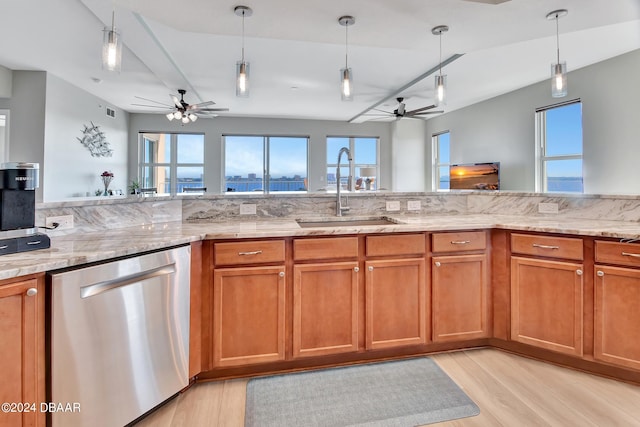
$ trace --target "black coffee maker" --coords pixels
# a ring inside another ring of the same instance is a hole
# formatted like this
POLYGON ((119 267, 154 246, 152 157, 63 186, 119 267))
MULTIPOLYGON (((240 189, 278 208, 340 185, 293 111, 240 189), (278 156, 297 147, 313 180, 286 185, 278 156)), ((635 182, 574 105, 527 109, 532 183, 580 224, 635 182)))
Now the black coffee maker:
POLYGON ((36 233, 35 227, 35 191, 39 184, 39 163, 12 162, 0 164, 0 255, 46 248, 50 247, 50 241, 47 235, 36 233))

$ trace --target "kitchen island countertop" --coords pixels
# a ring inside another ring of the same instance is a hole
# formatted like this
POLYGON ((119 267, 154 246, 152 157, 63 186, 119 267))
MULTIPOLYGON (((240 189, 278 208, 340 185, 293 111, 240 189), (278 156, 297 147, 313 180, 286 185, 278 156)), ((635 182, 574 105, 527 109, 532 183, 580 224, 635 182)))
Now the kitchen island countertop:
MULTIPOLYGON (((475 214, 471 215, 434 215, 418 216, 384 215, 393 223, 382 225, 355 225, 341 226, 338 218, 304 218, 305 221, 331 220, 337 222, 328 226, 301 228, 294 219, 249 219, 199 223, 168 222, 89 232, 80 232, 65 234, 50 233, 52 248, 0 256, 0 279, 5 279, 86 264, 145 252, 207 239, 231 239, 374 233, 431 231, 449 231, 494 228, 527 231, 628 239, 640 238, 640 222, 625 221, 593 220, 553 217, 475 214)), ((350 220, 355 218, 346 216, 341 219, 350 220)))

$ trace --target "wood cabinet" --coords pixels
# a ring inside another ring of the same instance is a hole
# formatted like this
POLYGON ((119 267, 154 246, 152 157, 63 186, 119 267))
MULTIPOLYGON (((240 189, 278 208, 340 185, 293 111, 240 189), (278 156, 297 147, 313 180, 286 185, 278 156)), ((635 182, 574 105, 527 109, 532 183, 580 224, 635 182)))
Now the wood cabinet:
POLYGON ((432 333, 434 342, 442 342, 487 337, 489 333, 488 315, 489 303, 489 276, 486 249, 486 232, 473 232, 437 233, 432 235, 432 248, 434 255, 431 262, 432 268, 432 333))
POLYGON ((543 348, 573 355, 582 356, 583 350, 583 277, 582 273, 583 267, 582 263, 511 257, 511 339, 517 341, 543 348))
POLYGON ((284 360, 285 356, 285 256, 283 239, 272 241, 245 241, 213 244, 215 265, 213 275, 213 366, 236 366, 284 360), (277 264, 260 266, 260 263, 277 264), (229 267, 219 267, 220 263, 229 267))
MULTIPOLYGON (((595 289, 595 299, 594 358, 606 362, 636 369, 640 369, 640 340, 635 339, 640 328, 640 268, 617 267, 596 264, 594 277, 595 289)), ((596 241, 596 263, 602 263, 606 262, 630 266, 640 267, 640 245, 636 244, 612 242, 602 242, 596 241)))
POLYGON ((36 406, 29 411, 0 412, 0 426, 45 426, 44 413, 40 413, 40 402, 45 402, 44 389, 44 277, 40 275, 16 280, 8 280, 0 282, 0 376, 2 380, 0 384, 0 402, 21 404, 32 403, 36 406))
POLYGON ((358 351, 358 306, 359 302, 358 281, 359 272, 358 261, 358 238, 351 236, 339 237, 302 238, 293 240, 293 258, 295 262, 293 272, 293 358, 319 356, 347 352, 358 351))
POLYGON ((428 313, 426 271, 424 255, 426 242, 423 234, 367 236, 366 249, 367 256, 384 256, 390 259, 366 260, 365 265, 366 349, 376 349, 419 344, 425 344, 427 335, 427 319, 428 313))

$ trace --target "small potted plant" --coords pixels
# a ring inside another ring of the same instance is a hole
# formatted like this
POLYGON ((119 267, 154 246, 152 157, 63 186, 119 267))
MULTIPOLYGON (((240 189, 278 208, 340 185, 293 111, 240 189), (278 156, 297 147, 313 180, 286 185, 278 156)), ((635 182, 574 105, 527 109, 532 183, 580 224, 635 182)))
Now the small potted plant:
POLYGON ((129 194, 138 194, 139 192, 140 186, 138 181, 136 180, 132 180, 130 185, 128 186, 129 194))

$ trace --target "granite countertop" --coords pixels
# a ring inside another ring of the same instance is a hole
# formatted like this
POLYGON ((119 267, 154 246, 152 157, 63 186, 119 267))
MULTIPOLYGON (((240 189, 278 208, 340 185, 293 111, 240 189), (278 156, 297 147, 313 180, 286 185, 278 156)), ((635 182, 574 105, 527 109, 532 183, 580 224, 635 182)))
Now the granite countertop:
MULTIPOLYGON (((546 217, 529 217, 506 215, 432 215, 416 217, 387 215, 393 223, 386 225, 359 225, 301 228, 294 219, 267 219, 205 223, 193 223, 171 222, 105 230, 98 232, 82 232, 60 235, 51 234, 51 248, 47 249, 0 256, 0 279, 4 279, 80 265, 208 239, 256 238, 298 236, 425 231, 448 231, 491 228, 631 239, 640 238, 640 222, 626 221, 588 220, 546 217)), ((333 218, 305 218, 305 221, 318 220, 340 220, 333 218)), ((351 217, 341 217, 345 220, 355 219, 351 217)))

